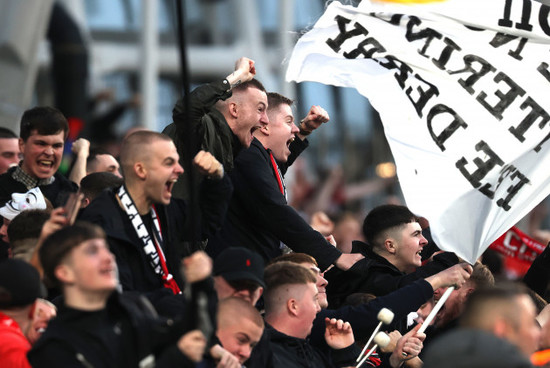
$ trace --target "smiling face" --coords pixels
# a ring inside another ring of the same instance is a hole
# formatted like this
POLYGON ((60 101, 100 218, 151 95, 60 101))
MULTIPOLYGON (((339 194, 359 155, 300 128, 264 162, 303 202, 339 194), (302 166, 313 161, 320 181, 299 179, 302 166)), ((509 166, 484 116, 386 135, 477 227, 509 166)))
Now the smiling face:
POLYGON ((280 162, 287 162, 290 152, 289 146, 295 138, 295 135, 300 131, 294 123, 291 107, 286 104, 281 104, 275 108, 268 110, 269 123, 268 128, 269 135, 266 139, 266 148, 271 149, 276 160, 280 162))
POLYGON ((253 139, 253 132, 268 124, 267 109, 268 104, 266 93, 256 88, 250 87, 243 91, 236 92, 234 96, 234 104, 231 109, 236 118, 234 122, 228 122, 234 134, 236 135, 243 146, 249 147, 253 139))
POLYGON ((38 179, 46 179, 52 177, 58 169, 61 162, 64 144, 64 137, 65 133, 62 131, 52 135, 43 135, 37 134, 36 130, 33 130, 25 142, 21 138, 19 141, 19 147, 23 157, 22 169, 28 174, 38 179))
POLYGON ((145 176, 145 196, 148 203, 153 204, 157 203, 167 205, 169 204, 172 196, 172 189, 179 176, 183 173, 183 169, 179 163, 179 156, 176 148, 174 144, 171 140, 164 140, 156 139, 150 145, 148 157, 142 162, 146 171, 145 176))
POLYGON ((420 254, 427 241, 422 234, 422 230, 418 222, 411 222, 400 227, 391 232, 393 235, 395 243, 395 251, 392 263, 401 271, 407 273, 413 272, 416 268, 421 266, 422 262, 420 254))
POLYGON ((20 152, 18 140, 17 138, 0 138, 0 174, 5 173, 11 166, 19 163, 20 159, 20 152))
POLYGON ((77 290, 82 294, 111 293, 118 285, 117 269, 114 255, 111 253, 105 240, 100 238, 86 240, 72 249, 66 260, 61 263, 56 269, 56 275, 59 280, 77 290))

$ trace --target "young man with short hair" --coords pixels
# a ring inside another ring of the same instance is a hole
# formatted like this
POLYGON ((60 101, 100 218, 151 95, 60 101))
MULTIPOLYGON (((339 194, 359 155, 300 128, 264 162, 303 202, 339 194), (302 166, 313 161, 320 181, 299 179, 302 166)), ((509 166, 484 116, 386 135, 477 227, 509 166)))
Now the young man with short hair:
POLYGON ((157 319, 153 309, 140 297, 131 298, 116 291, 118 286, 116 261, 107 244, 104 233, 99 227, 86 223, 79 223, 59 230, 46 239, 39 252, 46 279, 60 287, 64 296, 56 319, 52 320, 46 331, 27 356, 33 367, 71 366, 118 367, 137 367, 146 365, 191 367, 201 359, 206 343, 203 334, 196 330, 187 332, 181 322, 157 319))
POLYGON ((269 123, 254 131, 254 138, 249 148, 241 152, 235 161, 235 168, 230 173, 234 188, 227 217, 221 230, 210 239, 206 251, 214 258, 224 249, 236 245, 248 248, 260 254, 266 262, 282 254, 283 244, 295 251, 309 254, 315 258, 323 271, 333 264, 346 270, 363 257, 358 254, 343 254, 325 239, 323 235, 316 231, 302 218, 298 212, 287 203, 284 176, 287 168, 308 145, 304 137, 329 119, 325 110, 318 106, 313 106, 306 117, 300 124, 300 129, 295 125, 291 107, 293 101, 277 93, 268 93, 268 110, 269 123))
MULTIPOLYGON (((189 96, 189 106, 185 105, 187 99, 181 98, 176 104, 173 111, 173 123, 167 126, 163 132, 171 137, 174 141, 182 158, 181 163, 184 167, 185 147, 191 145, 192 149, 210 151, 223 166, 226 173, 234 168, 234 160, 242 149, 249 147, 253 138, 253 132, 268 123, 267 112, 267 100, 265 88, 255 77, 256 71, 253 60, 243 57, 236 61, 235 70, 224 79, 201 85, 191 92, 189 96)), ((174 196, 180 198, 189 198, 190 191, 186 186, 186 181, 177 182, 174 188, 174 196)))
POLYGON ((0 205, 5 204, 11 197, 11 193, 23 193, 38 186, 46 198, 56 207, 63 205, 69 193, 78 191, 78 186, 61 175, 57 171, 61 163, 64 145, 69 129, 67 120, 59 110, 51 107, 36 107, 25 111, 21 119, 20 129, 19 148, 23 157, 18 166, 12 168, 0 176, 0 205))
MULTIPOLYGON (((458 257, 453 253, 445 252, 434 256, 433 260, 422 266, 421 252, 427 242, 422 233, 422 229, 417 218, 407 207, 398 205, 381 205, 371 210, 367 215, 363 224, 363 230, 367 243, 353 241, 353 251, 364 255, 365 259, 359 262, 354 270, 343 272, 339 270, 331 270, 325 275, 329 283, 327 289, 330 305, 334 307, 340 306, 348 295, 359 292, 370 293, 380 297, 420 279, 427 279, 442 271, 455 265, 459 262, 458 257)), ((453 270, 465 276, 471 272, 471 266, 463 263, 456 266, 453 270)), ((437 281, 433 290, 440 288, 437 281)), ((466 281, 463 277, 462 284, 466 281)))
POLYGON ((250 303, 243 299, 236 297, 230 297, 219 301, 217 317, 217 328, 216 335, 222 347, 236 357, 240 364, 244 364, 250 356, 253 349, 259 341, 262 336, 264 328, 264 322, 260 314, 250 303))
POLYGON ((473 291, 466 302, 460 321, 460 326, 452 331, 446 333, 432 342, 426 351, 425 367, 465 367, 464 359, 468 359, 468 366, 476 368, 509 367, 533 367, 529 359, 538 348, 540 333, 540 328, 536 320, 536 309, 525 285, 514 283, 505 283, 494 286, 485 286, 473 291))
POLYGON ((267 339, 268 343, 260 345, 258 350, 254 350, 249 363, 251 367, 334 367, 342 363, 352 363, 359 352, 354 345, 353 333, 349 324, 339 320, 326 320, 326 327, 325 338, 332 351, 321 351, 310 344, 306 339, 310 333, 315 318, 320 309, 315 275, 304 267, 288 262, 279 262, 266 267, 264 276, 266 284, 265 301, 265 314, 266 330, 265 335, 262 339, 267 339))
MULTIPOLYGON (((309 341, 314 345, 322 349, 328 349, 323 334, 325 327, 325 318, 334 318, 348 321, 354 327, 354 335, 357 340, 368 339, 378 323, 377 316, 382 308, 387 308, 395 314, 392 323, 384 328, 388 330, 399 328, 405 333, 406 327, 406 318, 409 313, 415 311, 424 303, 432 298, 439 285, 449 286, 462 283, 469 275, 447 271, 442 271, 438 276, 439 281, 432 279, 419 279, 407 285, 384 296, 378 297, 371 301, 354 306, 347 305, 334 309, 329 309, 326 293, 327 281, 324 277, 324 273, 320 271, 315 260, 309 255, 301 253, 289 253, 272 260, 273 263, 286 261, 302 265, 314 273, 317 280, 316 284, 319 292, 318 299, 321 309, 314 321, 309 341)), ((411 357, 413 353, 407 348, 405 352, 411 357)))
MULTIPOLYGON (((174 316, 182 312, 184 300, 182 293, 184 289, 184 282, 180 274, 181 260, 191 252, 179 247, 180 243, 189 238, 183 227, 190 215, 186 202, 180 199, 172 198, 173 185, 184 170, 178 163, 179 157, 175 145, 169 137, 160 133, 142 130, 131 134, 124 140, 121 150, 121 162, 124 178, 124 184, 118 188, 102 192, 89 206, 85 208, 79 218, 99 225, 105 230, 110 248, 115 255, 121 284, 124 291, 145 293, 161 315, 174 316)), ((200 219, 202 239, 207 237, 219 227, 225 216, 227 201, 232 189, 230 181, 223 173, 220 163, 209 153, 202 151, 195 157, 195 166, 206 176, 201 185, 201 202, 203 210, 200 219)))

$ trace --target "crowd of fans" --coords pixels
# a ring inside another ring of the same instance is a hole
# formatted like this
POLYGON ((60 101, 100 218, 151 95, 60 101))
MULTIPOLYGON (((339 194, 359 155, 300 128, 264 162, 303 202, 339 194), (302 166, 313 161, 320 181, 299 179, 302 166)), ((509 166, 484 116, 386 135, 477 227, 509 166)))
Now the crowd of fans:
POLYGON ((284 174, 308 144, 307 137, 330 119, 326 110, 315 105, 297 125, 292 110, 293 101, 275 92, 267 92, 257 78, 253 60, 242 57, 227 78, 200 86, 175 105, 172 123, 161 133, 141 129, 125 136, 117 158, 82 138, 72 144, 75 160, 67 177, 58 172, 69 127, 64 115, 53 107, 36 107, 26 111, 21 118, 20 135, 0 128, 0 212, 3 256, 0 262, 0 366, 5 367, 347 367, 513 367, 546 366, 550 360, 550 310, 545 299, 550 273, 548 251, 544 251, 533 264, 522 283, 498 283, 489 268, 480 261, 471 266, 452 253, 440 251, 430 237, 429 224, 402 205, 388 204, 372 208, 361 223, 348 214, 335 224, 322 213, 316 213, 309 224, 288 202, 284 174), (180 180, 185 168, 197 175, 189 182, 180 180), (385 332, 372 336, 381 327, 385 332))

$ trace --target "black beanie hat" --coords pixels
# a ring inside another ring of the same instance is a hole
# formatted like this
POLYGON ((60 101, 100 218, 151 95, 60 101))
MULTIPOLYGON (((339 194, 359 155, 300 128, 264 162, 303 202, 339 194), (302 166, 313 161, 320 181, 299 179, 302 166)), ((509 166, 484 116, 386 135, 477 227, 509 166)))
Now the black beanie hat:
POLYGON ((8 259, 0 261, 0 309, 9 309, 14 307, 18 307, 30 305, 38 298, 44 296, 44 288, 41 282, 39 273, 33 266, 26 262, 16 259, 8 259))

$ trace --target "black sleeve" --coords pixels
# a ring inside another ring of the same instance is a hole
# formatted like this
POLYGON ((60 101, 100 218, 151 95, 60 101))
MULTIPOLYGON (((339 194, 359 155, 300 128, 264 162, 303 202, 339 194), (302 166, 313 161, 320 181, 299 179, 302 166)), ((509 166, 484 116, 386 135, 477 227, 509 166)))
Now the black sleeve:
POLYGON ((356 359, 362 350, 354 343, 349 346, 345 348, 341 349, 331 349, 331 358, 334 363, 337 367, 350 367, 356 365, 356 359))
POLYGON ((214 179, 204 179, 200 186, 201 225, 201 229, 203 240, 221 228, 225 219, 229 204, 233 191, 233 186, 230 178, 226 174, 222 179, 218 180, 214 179))
POLYGON ((234 184, 239 190, 235 192, 234 200, 239 200, 253 219, 267 231, 273 234, 295 252, 307 253, 316 259, 321 269, 326 269, 340 257, 341 253, 337 248, 328 243, 323 236, 312 228, 299 214, 295 209, 288 205, 284 196, 280 191, 274 178, 270 166, 257 151, 257 147, 252 146, 248 150, 241 152, 237 159, 237 163, 231 175, 234 184))
POLYGON ((391 330, 395 329, 399 321, 403 319, 411 312, 415 311, 430 298, 433 296, 433 290, 431 285, 426 281, 422 279, 414 282, 387 295, 379 297, 367 303, 356 306, 344 306, 334 310, 327 309, 318 313, 314 322, 311 334, 311 343, 322 348, 325 343, 323 335, 325 323, 324 322, 324 317, 340 319, 351 324, 356 341, 369 337, 374 330, 379 321, 377 319, 378 312, 383 308, 387 308, 394 313, 394 318, 390 326, 385 326, 383 330, 391 330))
MULTIPOLYGON (((198 135, 202 132, 201 121, 203 116, 208 113, 209 109, 219 100, 225 100, 231 96, 231 91, 228 89, 229 85, 225 79, 213 83, 201 85, 191 92, 189 96, 189 101, 190 105, 188 111, 188 115, 191 131, 198 135)), ((185 135, 186 128, 185 113, 186 108, 185 103, 185 99, 178 100, 173 110, 173 121, 176 126, 176 130, 179 138, 182 142, 186 142, 188 138, 185 135)), ((197 141, 201 142, 202 138, 197 141)))
POLYGON ((453 253, 445 252, 435 256, 432 261, 418 268, 414 272, 404 275, 397 275, 393 273, 388 273, 386 269, 371 268, 368 278, 365 283, 362 284, 362 289, 357 292, 365 291, 380 296, 385 295, 412 283, 417 280, 424 279, 448 268, 458 263, 459 262, 458 257, 453 253))
POLYGON ((450 252, 443 252, 433 257, 433 260, 418 268, 414 272, 409 275, 415 279, 425 278, 431 276, 452 266, 459 263, 459 259, 454 253, 450 252))

